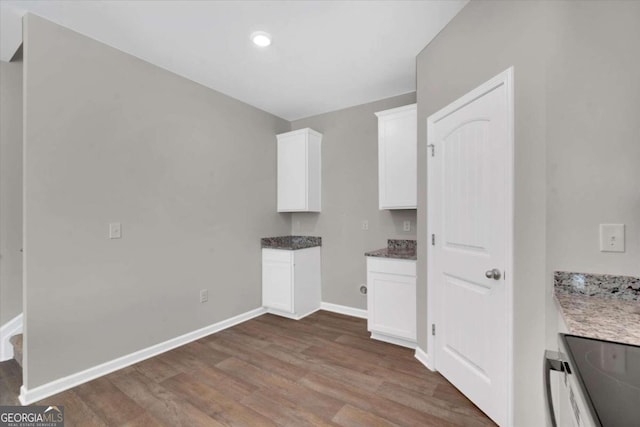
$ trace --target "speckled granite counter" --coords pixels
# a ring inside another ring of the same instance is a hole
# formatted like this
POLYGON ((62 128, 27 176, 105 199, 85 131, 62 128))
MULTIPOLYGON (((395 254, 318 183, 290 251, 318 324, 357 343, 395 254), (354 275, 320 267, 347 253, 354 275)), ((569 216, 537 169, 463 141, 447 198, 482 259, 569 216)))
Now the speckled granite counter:
POLYGON ((632 277, 602 275, 562 272, 556 272, 554 278, 555 301, 570 333, 578 335, 619 342, 635 345, 640 345, 640 286, 640 279, 632 277))
POLYGON ((322 241, 321 237, 309 236, 279 236, 277 237, 269 237, 261 239, 261 247, 264 248, 277 249, 292 250, 296 250, 320 246, 322 245, 322 241))
POLYGON ((388 239, 388 245, 386 248, 376 250, 365 253, 365 256, 378 257, 412 260, 417 260, 416 249, 416 240, 410 240, 388 239))

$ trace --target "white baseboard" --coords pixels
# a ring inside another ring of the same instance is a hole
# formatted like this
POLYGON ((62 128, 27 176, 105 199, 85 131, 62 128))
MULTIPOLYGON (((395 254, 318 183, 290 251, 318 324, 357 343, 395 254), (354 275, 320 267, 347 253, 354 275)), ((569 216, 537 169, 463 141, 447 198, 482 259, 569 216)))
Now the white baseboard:
POLYGON ((320 309, 336 313, 347 315, 354 317, 367 319, 367 310, 350 307, 341 305, 324 302, 322 302, 320 308, 320 309))
POLYGON ((427 353, 423 351, 420 347, 416 347, 415 356, 415 358, 419 361, 428 369, 432 371, 435 371, 431 359, 427 353))
POLYGON ((414 349, 416 348, 416 342, 383 334, 375 332, 371 332, 371 338, 377 340, 385 342, 392 344, 414 349))
POLYGON ((228 328, 266 313, 265 309, 261 307, 188 333, 155 345, 70 375, 39 386, 32 389, 26 389, 23 384, 20 390, 19 400, 23 405, 27 405, 81 384, 152 357, 201 338, 228 328))
POLYGON ((12 359, 14 355, 13 352, 13 347, 9 340, 13 336, 22 333, 23 329, 23 314, 21 313, 0 327, 0 361, 4 361, 12 359))
POLYGON ((266 308, 266 312, 272 314, 294 320, 299 320, 312 314, 321 309, 318 309, 320 308, 311 311, 305 314, 299 315, 276 309, 272 308, 266 308))

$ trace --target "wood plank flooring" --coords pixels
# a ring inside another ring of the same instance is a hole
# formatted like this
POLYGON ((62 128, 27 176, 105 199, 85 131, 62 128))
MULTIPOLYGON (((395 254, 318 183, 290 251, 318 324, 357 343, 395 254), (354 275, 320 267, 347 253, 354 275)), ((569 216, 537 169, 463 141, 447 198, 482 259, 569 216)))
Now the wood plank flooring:
MULTIPOLYGON (((46 399, 37 404, 65 406, 66 426, 333 426, 481 426, 494 425, 488 418, 440 375, 427 370, 414 357, 414 351, 369 339, 365 320, 320 311, 298 322, 267 314, 46 399)), ((0 405, 16 404, 22 377, 17 362, 0 362, 0 405)))

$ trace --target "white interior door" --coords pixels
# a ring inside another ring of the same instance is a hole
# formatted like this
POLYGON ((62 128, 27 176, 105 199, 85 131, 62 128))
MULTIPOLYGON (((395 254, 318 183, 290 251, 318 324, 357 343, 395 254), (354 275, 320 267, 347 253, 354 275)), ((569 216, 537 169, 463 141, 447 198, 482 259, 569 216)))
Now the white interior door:
POLYGON ((512 70, 511 68, 432 116, 428 120, 428 143, 433 146, 433 155, 429 149, 428 232, 434 236, 428 251, 429 318, 435 325, 435 335, 431 339, 430 353, 435 353, 434 367, 499 425, 511 425, 512 294, 513 184, 513 121, 512 70))

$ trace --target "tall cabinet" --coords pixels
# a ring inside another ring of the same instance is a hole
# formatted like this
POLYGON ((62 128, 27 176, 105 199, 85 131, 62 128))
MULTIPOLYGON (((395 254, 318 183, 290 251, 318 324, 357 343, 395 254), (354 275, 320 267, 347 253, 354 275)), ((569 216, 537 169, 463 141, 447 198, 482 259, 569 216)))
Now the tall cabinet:
POLYGON ((379 209, 417 209, 417 112, 416 103, 396 108, 375 113, 378 118, 379 183, 379 209))
POLYGON ((277 212, 320 212, 321 208, 321 146, 322 134, 309 128, 298 130, 277 135, 277 212))

